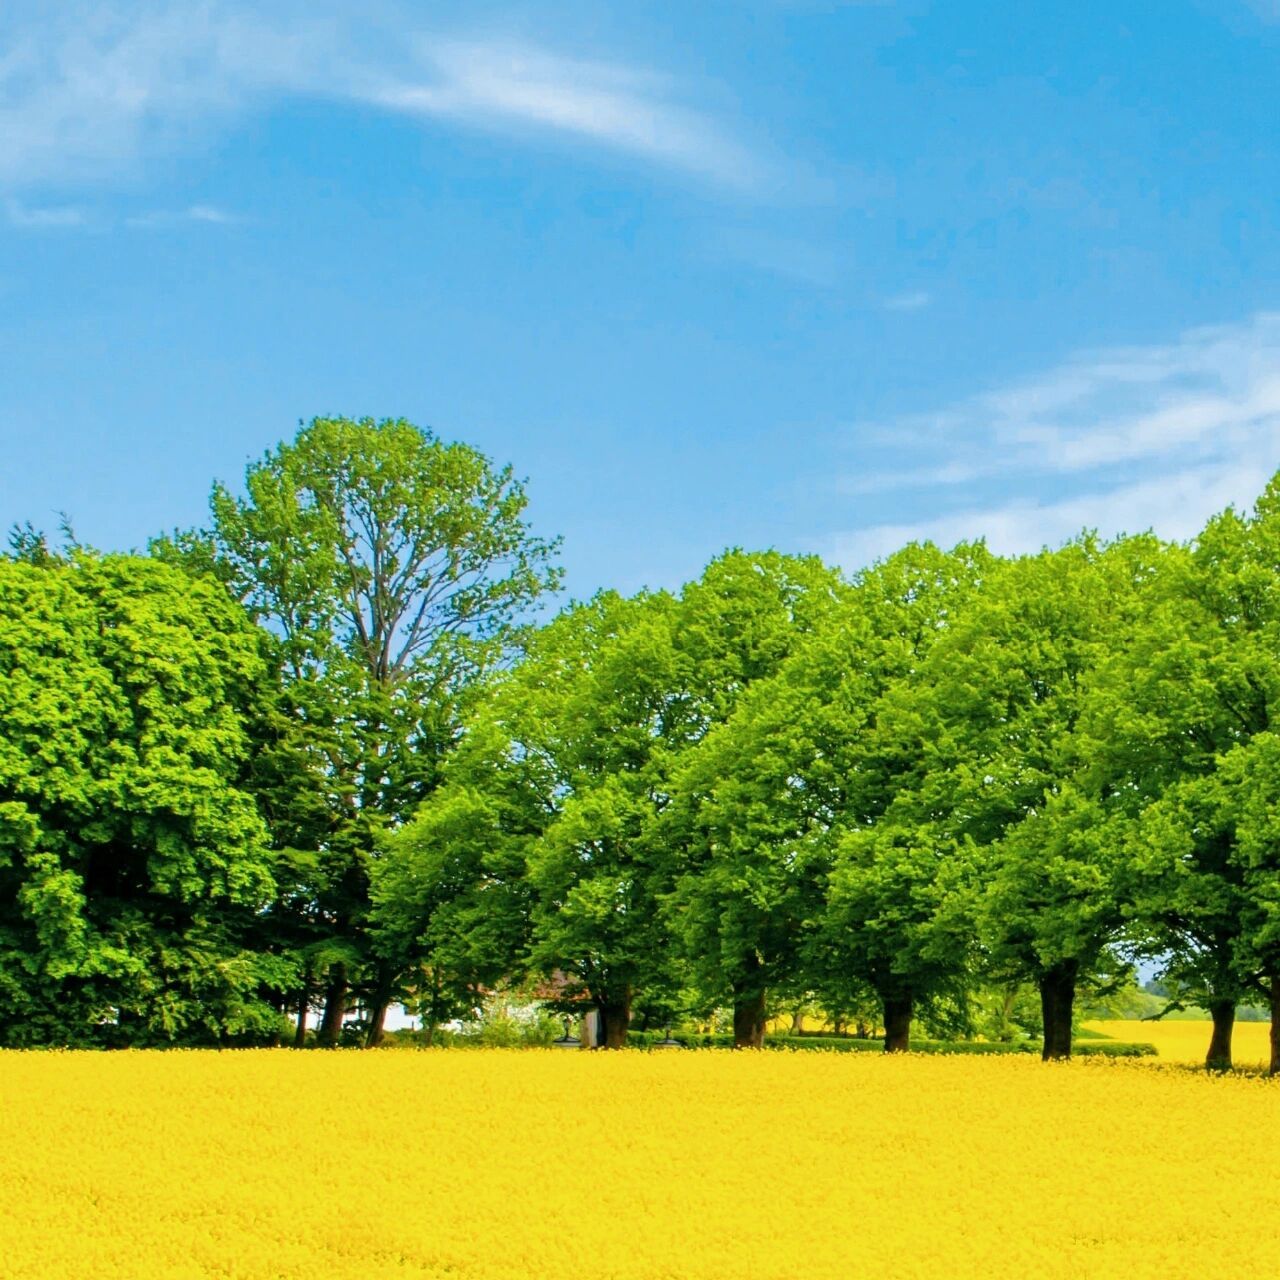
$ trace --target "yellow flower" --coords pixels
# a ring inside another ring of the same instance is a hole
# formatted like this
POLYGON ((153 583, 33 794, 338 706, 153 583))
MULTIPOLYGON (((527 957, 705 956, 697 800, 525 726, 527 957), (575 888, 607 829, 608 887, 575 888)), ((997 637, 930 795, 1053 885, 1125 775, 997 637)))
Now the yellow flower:
MULTIPOLYGON (((709 1052, 604 1054, 498 1050, 364 1053, 0 1053, 0 1213, 5 1224, 0 1275, 31 1280, 148 1280, 152 1277, 330 1280, 372 1276, 530 1279, 582 1274, 624 1280, 769 1280, 823 1276, 1136 1277, 1268 1276, 1280 1269, 1275 1153, 1280 1147, 1280 1084, 1257 1076, 1215 1077, 1163 1062, 1087 1060, 1046 1067, 1033 1058, 709 1052)), ((1156 1039, 1151 1024, 1132 1024, 1137 1039, 1156 1039)))

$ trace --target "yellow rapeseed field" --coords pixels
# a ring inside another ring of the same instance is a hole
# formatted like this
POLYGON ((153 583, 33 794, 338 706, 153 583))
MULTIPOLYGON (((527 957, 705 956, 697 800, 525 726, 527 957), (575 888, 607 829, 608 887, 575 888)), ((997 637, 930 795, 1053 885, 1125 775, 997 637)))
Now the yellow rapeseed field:
MULTIPOLYGON (((1087 1027, 1100 1032, 1110 1038, 1127 1042, 1142 1041, 1154 1045, 1162 1061, 1203 1064, 1208 1050, 1212 1027, 1208 1020, 1163 1020, 1157 1021, 1118 1020, 1086 1023, 1087 1027)), ((1232 1036, 1233 1062, 1237 1067, 1265 1067, 1269 1061, 1269 1024, 1264 1022, 1236 1022, 1232 1036)))
POLYGON ((804 1053, 477 1051, 409 1052, 8 1053, 0 1055, 0 1276, 49 1279, 447 1277, 781 1278, 842 1276, 1271 1277, 1280 1269, 1280 1084, 1258 1076, 1216 1077, 1146 1061, 1085 1060, 1047 1067, 1035 1059, 804 1053))

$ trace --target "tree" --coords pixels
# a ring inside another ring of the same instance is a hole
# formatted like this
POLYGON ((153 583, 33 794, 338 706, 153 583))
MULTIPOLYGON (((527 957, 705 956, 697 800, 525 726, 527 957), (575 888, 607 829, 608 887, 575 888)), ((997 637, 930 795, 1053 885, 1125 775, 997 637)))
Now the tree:
POLYGON ((1096 788, 1124 801, 1132 814, 1126 864, 1126 895, 1138 945, 1164 960, 1164 977, 1178 998, 1208 1007, 1215 1024, 1205 1063, 1214 1069, 1231 1066, 1231 1031, 1237 1003, 1258 992, 1270 999, 1280 967, 1268 927, 1271 876, 1279 869, 1260 833, 1266 829, 1259 797, 1266 794, 1271 710, 1280 682, 1280 490, 1274 480, 1252 513, 1225 512, 1212 518, 1190 548, 1172 550, 1148 608, 1101 676, 1090 719, 1096 788))
POLYGON ((0 562, 0 1043, 90 1045, 265 1043, 281 1031, 280 996, 294 980, 288 960, 270 955, 261 916, 274 896, 274 860, 246 778, 272 693, 268 641, 217 585, 152 561, 77 551, 0 562))
MULTIPOLYGON (((643 593, 628 600, 608 592, 566 611, 532 638, 524 660, 498 682, 468 727, 458 753, 446 770, 446 785, 402 840, 395 840, 386 866, 416 864, 420 884, 430 880, 419 832, 440 831, 448 806, 470 804, 499 824, 483 839, 492 850, 498 829, 511 835, 524 861, 529 933, 522 961, 510 969, 559 982, 562 1000, 589 999, 602 1017, 606 1044, 622 1045, 636 1003, 652 1014, 682 1005, 683 973, 662 903, 682 854, 662 822, 676 762, 718 722, 744 689, 783 658, 816 614, 833 605, 840 579, 813 559, 731 551, 718 558, 676 599, 665 593, 643 593)), ((439 844, 462 855, 465 833, 456 825, 439 844)), ((443 904, 425 904, 421 921, 443 914, 443 904)), ((483 855, 469 865, 483 877, 483 855)))
POLYGON ((980 594, 937 642, 907 692, 901 716, 926 763, 918 786, 900 802, 975 862, 972 884, 985 886, 971 904, 994 974, 1007 981, 1034 980, 1041 993, 1045 1059, 1070 1056, 1073 1002, 1080 981, 1101 976, 1116 967, 1110 947, 1124 920, 1106 854, 1107 804, 1072 785, 1084 760, 1085 740, 1078 731, 1091 676, 1132 625, 1163 548, 1152 538, 1120 539, 1104 546, 1086 535, 1060 548, 1007 562, 989 575, 980 594))
POLYGON ((664 823, 669 843, 682 851, 667 907, 675 937, 706 1002, 732 1004, 735 1045, 745 1048, 761 1046, 770 994, 797 997, 807 986, 801 963, 804 925, 816 908, 818 875, 808 840, 813 826, 827 821, 823 794, 802 771, 815 760, 803 730, 807 691, 778 676, 749 691, 730 720, 712 729, 681 767, 673 783, 675 799, 664 823))
MULTIPOLYGON (((594 743, 582 760, 590 769, 565 782, 567 799, 539 847, 530 871, 535 890, 533 955, 545 968, 554 965, 580 974, 609 962, 614 995, 597 1001, 607 1027, 629 1023, 631 1005, 641 991, 649 1002, 675 1004, 688 959, 678 918, 659 908, 688 870, 689 846, 665 819, 680 762, 724 721, 751 686, 772 674, 803 637, 837 606, 845 589, 838 576, 814 558, 732 550, 713 560, 699 579, 685 586, 677 602, 666 596, 647 597, 643 619, 634 619, 592 657, 593 678, 582 683, 566 714, 594 743)), ((751 1031, 744 1032, 739 1008, 738 1032, 757 1038, 763 1033, 763 992, 754 993, 751 1031)))
POLYGON ((968 867, 965 847, 938 821, 929 787, 932 739, 921 731, 926 719, 912 698, 935 647, 944 642, 996 566, 983 545, 961 545, 949 553, 928 544, 908 547, 858 577, 856 605, 867 630, 861 644, 845 658, 842 685, 848 706, 837 714, 830 736, 842 746, 823 745, 817 755, 827 773, 836 775, 837 791, 826 806, 835 819, 827 833, 824 905, 816 921, 809 952, 821 993, 830 1004, 870 990, 880 1006, 887 1053, 909 1049, 912 1018, 936 1001, 961 994, 973 936, 972 922, 959 907, 968 867))
POLYGON ((873 992, 879 1004, 887 1053, 909 1050, 911 1024, 926 1005, 945 996, 962 996, 973 930, 954 904, 963 892, 968 867, 953 844, 926 826, 903 827, 884 820, 871 827, 844 831, 835 846, 827 876, 827 898, 818 953, 824 957, 820 989, 861 988, 873 992))
POLYGON ((1160 976, 1177 1006, 1190 1001, 1208 1010, 1213 1026, 1205 1066, 1222 1071, 1232 1066, 1232 1035, 1237 1006, 1250 997, 1251 975, 1240 966, 1249 917, 1244 870, 1236 850, 1238 797, 1217 768, 1211 774, 1174 781, 1128 825, 1124 874, 1125 898, 1138 948, 1161 961, 1160 976))
POLYGON ((480 956, 451 970, 458 975, 487 974, 487 980, 535 976, 559 982, 563 1001, 587 998, 600 1014, 606 1047, 623 1046, 636 991, 663 987, 667 980, 667 955, 657 906, 651 820, 667 747, 686 711, 674 698, 673 599, 663 592, 626 598, 603 592, 591 601, 571 607, 531 637, 523 660, 496 682, 467 725, 462 744, 446 767, 443 786, 409 827, 392 840, 378 878, 379 922, 384 933, 406 918, 412 947, 422 960, 447 959, 437 940, 460 935, 455 922, 485 915, 484 902, 502 901, 488 916, 480 956), (461 881, 441 894, 445 867, 458 870, 461 881), (494 919, 506 924, 495 934, 494 919))
POLYGON ((429 1044, 441 1022, 467 1015, 482 1003, 484 993, 517 971, 528 932, 528 885, 524 878, 526 840, 540 829, 536 791, 502 776, 502 762, 489 756, 475 740, 462 747, 446 770, 449 780, 426 802, 415 819, 388 837, 385 852, 372 866, 373 947, 379 957, 406 975, 410 1003, 422 1017, 429 1044), (464 780, 479 773, 478 786, 464 780))
POLYGON ((925 545, 911 548, 863 575, 794 640, 771 676, 748 688, 726 721, 706 735, 679 772, 671 820, 688 852, 672 900, 686 953, 704 990, 732 999, 738 1044, 760 1044, 769 989, 795 996, 817 986, 833 1009, 857 1006, 874 979, 852 962, 851 934, 862 935, 863 916, 826 914, 824 904, 833 855, 843 835, 881 812, 904 762, 873 750, 876 705, 888 686, 911 673, 959 595, 970 589, 986 552, 964 549, 951 556, 925 545))
POLYGON ((1075 1001, 1082 984, 1105 991, 1128 972, 1114 949, 1124 924, 1124 898, 1119 879, 1126 830, 1121 819, 1074 785, 1069 775, 1047 785, 1018 822, 1012 822, 980 858, 987 885, 976 906, 983 938, 988 948, 987 964, 998 979, 1011 984, 1027 979, 1038 988, 1044 1061, 1071 1057, 1075 1001))
POLYGON ((763 1040, 768 985, 782 981, 772 944, 786 929, 787 914, 781 907, 787 889, 775 879, 769 887, 768 859, 753 871, 746 868, 749 855, 741 841, 733 840, 740 859, 730 868, 733 856, 715 833, 722 812, 709 805, 705 793, 720 778, 738 772, 737 753, 748 730, 732 733, 727 728, 739 707, 752 699, 752 690, 768 684, 792 655, 847 607, 849 584, 816 558, 733 551, 719 557, 681 593, 675 642, 680 656, 680 694, 690 709, 689 732, 673 761, 661 821, 668 912, 672 921, 672 942, 680 951, 705 1001, 731 1000, 736 1044, 756 1048, 763 1040), (668 817, 664 812, 673 799, 677 802, 668 817))
POLYGON ((325 1001, 318 1039, 336 1044, 354 983, 369 1013, 369 1043, 376 1043, 400 976, 369 949, 369 870, 383 831, 400 825, 437 786, 474 689, 518 644, 525 612, 560 580, 553 562, 556 545, 534 537, 525 521, 526 492, 509 467, 498 470, 469 445, 445 442, 407 422, 318 418, 247 470, 243 498, 215 485, 211 501, 212 531, 160 543, 156 552, 207 566, 279 640, 288 715, 304 764, 286 774, 295 795, 276 806, 280 823, 311 846, 315 879, 302 923, 325 970, 325 1001))
POLYGON ((539 640, 533 665, 523 675, 533 733, 521 740, 521 750, 540 752, 552 767, 555 815, 529 849, 527 866, 532 902, 528 967, 537 974, 565 976, 568 995, 587 994, 600 1017, 602 1042, 607 1048, 623 1047, 637 992, 669 992, 675 984, 658 900, 662 863, 654 831, 655 810, 665 786, 670 753, 683 736, 689 710, 672 692, 677 689, 673 629, 675 602, 665 592, 626 599, 607 594, 557 620, 539 640), (549 661, 569 678, 560 681, 539 676, 539 661, 549 661))

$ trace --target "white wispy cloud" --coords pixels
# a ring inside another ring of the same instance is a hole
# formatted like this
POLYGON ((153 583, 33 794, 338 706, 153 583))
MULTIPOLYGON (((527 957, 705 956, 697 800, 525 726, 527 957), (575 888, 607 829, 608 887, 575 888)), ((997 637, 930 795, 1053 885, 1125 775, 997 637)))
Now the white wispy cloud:
POLYGON ((279 51, 280 37, 267 32, 263 41, 254 40, 253 23, 203 4, 163 7, 141 1, 131 8, 83 4, 6 6, 0 30, 0 180, 10 185, 91 178, 115 171, 160 148, 190 142, 193 127, 242 106, 269 78, 270 50, 279 51))
POLYGON ((378 106, 422 116, 448 118, 483 127, 513 126, 554 131, 651 161, 701 174, 732 185, 750 186, 760 177, 760 165, 706 114, 680 103, 680 87, 672 78, 618 64, 572 58, 518 45, 421 39, 416 47, 426 75, 420 79, 355 90, 378 106))
POLYGON ((237 216, 215 206, 200 204, 189 206, 185 211, 184 216, 188 221, 217 224, 227 224, 239 221, 237 216))
POLYGON ((707 241, 707 253, 713 259, 738 267, 745 266, 794 284, 823 289, 835 287, 848 277, 852 262, 848 249, 821 236, 806 237, 789 231, 783 232, 746 226, 719 228, 707 241))
POLYGON ((86 224, 86 213, 81 207, 68 205, 31 207, 12 199, 6 206, 6 214, 10 225, 20 228, 59 228, 78 227, 86 224))
POLYGON ((1261 314, 1244 324, 1195 329, 1170 344, 1100 351, 1074 358, 1058 368, 932 413, 878 426, 875 438, 921 460, 920 465, 846 479, 841 488, 851 496, 900 492, 903 503, 925 502, 934 514, 920 520, 877 524, 832 535, 825 548, 846 564, 863 563, 918 537, 946 543, 983 536, 1000 552, 1028 551, 1057 543, 1089 526, 1106 534, 1151 529, 1172 538, 1190 537, 1211 513, 1229 504, 1249 505, 1280 464, 1280 314, 1261 314), (1024 495, 1048 487, 1054 496, 1037 499, 1024 495))
POLYGON ((883 305, 886 310, 904 312, 916 311, 928 307, 932 301, 932 296, 929 292, 922 290, 913 290, 891 296, 884 301, 883 305))
POLYGON ((873 475, 856 482, 861 489, 948 485, 1010 473, 1064 474, 1161 459, 1220 459, 1252 444, 1262 430, 1280 421, 1280 313, 1262 313, 1243 325, 1196 328, 1172 344, 1088 352, 1042 375, 986 392, 954 406, 888 423, 863 425, 859 430, 931 458, 930 464, 915 470, 873 475))
POLYGON ((1244 459, 1218 466, 1190 469, 1042 503, 1020 498, 996 506, 972 507, 915 522, 879 524, 834 535, 823 542, 823 550, 835 561, 851 568, 871 563, 911 542, 928 540, 945 547, 980 538, 999 554, 1020 554, 1058 545, 1086 529, 1096 529, 1106 536, 1150 530, 1172 540, 1193 538, 1210 515, 1231 505, 1241 508, 1250 507, 1273 473, 1280 458, 1280 439, 1272 438, 1271 464, 1244 459))
POLYGON ((124 219, 125 226, 136 228, 157 228, 189 223, 224 226, 242 222, 242 217, 213 205, 195 204, 181 210, 154 210, 130 216, 124 219))
POLYGON ((750 188, 764 173, 760 163, 710 111, 694 102, 697 86, 620 62, 582 59, 532 45, 498 40, 462 40, 424 33, 390 12, 299 6, 287 19, 266 17, 260 8, 215 2, 45 5, 17 1, 0 15, 0 183, 10 186, 83 180, 139 164, 158 151, 196 146, 209 131, 225 127, 237 116, 288 98, 337 99, 387 111, 496 131, 555 136, 732 187, 750 188))

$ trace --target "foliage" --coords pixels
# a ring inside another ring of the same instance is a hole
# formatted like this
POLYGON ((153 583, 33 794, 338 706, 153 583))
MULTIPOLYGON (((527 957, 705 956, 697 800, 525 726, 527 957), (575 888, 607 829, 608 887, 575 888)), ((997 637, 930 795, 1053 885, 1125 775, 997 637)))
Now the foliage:
POLYGON ((368 946, 369 877, 382 833, 401 824, 436 787, 469 702, 483 677, 512 654, 528 607, 559 583, 552 544, 533 536, 525 522, 526 492, 509 467, 498 470, 468 445, 444 443, 409 422, 318 418, 247 470, 243 498, 217 484, 211 497, 212 531, 157 542, 155 554, 209 569, 279 640, 285 698, 296 754, 270 797, 279 843, 305 852, 310 881, 299 880, 292 904, 298 933, 310 938, 313 963, 329 975, 323 1036, 335 1040, 348 1000, 348 979, 362 981, 377 1037, 383 1009, 414 958, 389 949, 389 933, 375 956, 368 946))
MULTIPOLYGON (((555 547, 529 530, 523 484, 466 445, 444 443, 408 422, 318 418, 248 468, 242 494, 214 486, 211 528, 156 540, 150 560, 90 552, 64 522, 60 547, 29 524, 12 526, 0 580, 0 1043, 247 1043, 277 1039, 292 1013, 301 1047, 312 1007, 324 1008, 315 1043, 377 1043, 388 1003, 403 1000, 434 1032, 512 988, 566 1013, 595 1008, 606 1045, 622 1047, 630 1029, 699 1023, 759 1046, 769 1020, 823 1012, 836 1028, 884 1026, 884 1048, 979 1038, 1011 1046, 1041 1035, 1045 1057, 1069 1056, 1081 998, 1089 1015, 1207 1008, 1216 1027, 1207 1060, 1227 1066, 1236 1011, 1268 1009, 1280 1058, 1280 476, 1249 512, 1223 511, 1187 546, 1085 533, 1060 548, 1002 560, 980 545, 912 545, 847 579, 815 558, 729 550, 678 591, 600 592, 534 629, 531 612, 559 582, 555 547), (1169 1004, 1154 1008, 1130 983, 1134 961, 1156 962, 1169 1004)), ((488 1039, 514 1034, 495 1016, 488 1039)))
POLYGON ((730 996, 740 1008, 772 989, 785 1003, 816 989, 832 1011, 857 1014, 871 993, 883 996, 888 973, 862 946, 905 958, 902 932, 889 923, 907 902, 902 883, 882 882, 884 915, 879 923, 870 880, 857 880, 852 849, 879 838, 868 830, 911 765, 878 730, 878 711, 888 691, 913 670, 961 596, 972 589, 987 557, 980 547, 946 554, 926 545, 910 548, 860 577, 851 591, 840 593, 771 676, 748 689, 730 718, 706 735, 682 766, 668 823, 687 853, 670 903, 696 980, 712 998, 730 996))
POLYGON ((1147 609, 1105 670, 1091 713, 1090 767, 1097 788, 1105 787, 1138 815, 1128 826, 1125 895, 1135 947, 1163 960, 1163 979, 1180 1000, 1224 1009, 1280 990, 1280 936, 1274 924, 1279 857, 1276 852, 1277 751, 1271 725, 1280 686, 1280 488, 1273 482, 1251 513, 1228 511, 1211 519, 1191 548, 1175 550, 1147 609))
POLYGON ((262 1040, 280 1031, 277 994, 294 980, 289 958, 271 954, 261 933, 261 913, 275 895, 274 866, 265 828, 247 785, 250 756, 269 709, 269 645, 240 609, 216 585, 151 560, 76 553, 0 561, 0 1044, 135 1044, 262 1040))
MULTIPOLYGON (((1162 549, 1153 539, 1128 539, 1104 546, 1088 535, 1062 548, 992 566, 981 586, 935 642, 914 677, 897 685, 885 719, 920 762, 911 785, 899 788, 880 828, 857 835, 861 844, 895 839, 894 848, 946 850, 925 887, 938 898, 929 918, 961 934, 969 927, 985 945, 984 964, 991 975, 1008 982, 1031 980, 1040 986, 1047 1056, 1070 1053, 1071 1004, 1077 981, 1114 972, 1117 963, 1109 948, 1123 920, 1110 869, 1110 811, 1073 783, 1082 758, 1077 730, 1092 673, 1140 608, 1142 590, 1162 549)), ((943 957, 941 971, 959 974, 959 957, 943 957)), ((863 858, 878 875, 879 857, 863 858)))
MULTIPOLYGON (((416 947, 461 977, 486 976, 455 947, 450 951, 439 941, 460 911, 502 939, 487 951, 504 970, 559 978, 565 999, 583 993, 626 1018, 634 989, 664 980, 647 822, 661 774, 663 742, 684 710, 672 702, 671 597, 660 594, 627 599, 607 593, 565 612, 531 639, 526 659, 496 685, 489 700, 479 710, 445 776, 445 785, 408 828, 391 842, 377 889, 383 931, 406 913, 421 923, 416 947), (443 866, 462 867, 463 891, 435 892, 443 866)), ((476 934, 465 921, 453 936, 473 942, 476 934)))

